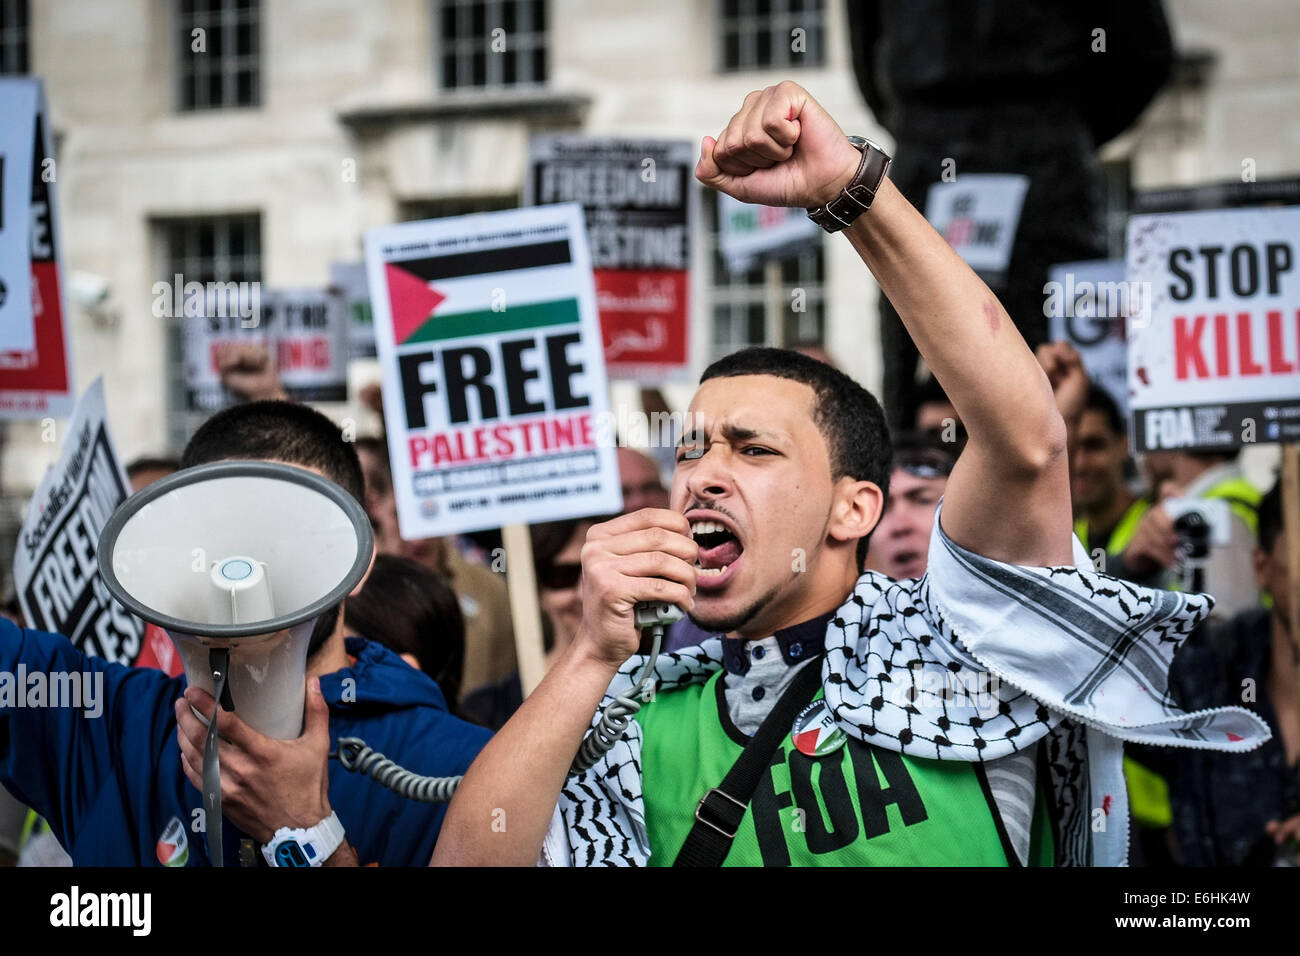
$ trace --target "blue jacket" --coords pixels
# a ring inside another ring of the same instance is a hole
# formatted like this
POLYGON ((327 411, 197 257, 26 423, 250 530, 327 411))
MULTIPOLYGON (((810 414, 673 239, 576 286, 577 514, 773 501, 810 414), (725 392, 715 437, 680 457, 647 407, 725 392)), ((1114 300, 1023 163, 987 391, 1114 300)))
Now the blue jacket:
MULTIPOLYGON (((174 819, 183 825, 189 853, 173 852, 173 859, 200 866, 210 865, 205 834, 194 830, 203 801, 182 770, 173 706, 184 690, 185 680, 148 668, 130 668, 82 654, 63 636, 19 628, 0 618, 0 682, 8 675, 10 692, 21 671, 102 674, 101 716, 88 717, 85 708, 20 706, 32 701, 5 695, 5 683, 0 683, 0 781, 16 798, 39 811, 77 865, 160 865, 160 839, 174 819)), ((330 709, 330 737, 355 736, 407 768, 426 775, 463 774, 491 734, 450 715, 438 685, 380 644, 348 637, 346 647, 357 663, 321 678, 321 689, 330 709), (346 678, 354 680, 343 701, 346 678)), ((425 866, 429 860, 447 807, 406 800, 332 759, 329 765, 329 798, 362 864, 425 866)), ((223 828, 226 866, 238 866, 241 832, 227 819, 223 828)))

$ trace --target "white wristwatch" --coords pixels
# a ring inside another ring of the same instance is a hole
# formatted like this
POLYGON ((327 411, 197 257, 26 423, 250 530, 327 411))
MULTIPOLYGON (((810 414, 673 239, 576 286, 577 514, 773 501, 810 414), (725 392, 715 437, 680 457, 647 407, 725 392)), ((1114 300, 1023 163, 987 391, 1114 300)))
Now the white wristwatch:
POLYGON ((283 827, 277 830, 269 842, 262 847, 262 852, 270 867, 320 867, 344 842, 344 829, 336 814, 332 812, 329 816, 310 828, 298 829, 283 827))

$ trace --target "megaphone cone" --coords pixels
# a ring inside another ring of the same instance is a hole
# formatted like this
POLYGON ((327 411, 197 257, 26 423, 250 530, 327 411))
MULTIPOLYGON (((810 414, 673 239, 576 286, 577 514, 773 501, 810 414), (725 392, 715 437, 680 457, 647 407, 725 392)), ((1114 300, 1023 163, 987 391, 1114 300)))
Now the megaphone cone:
POLYGON ((189 683, 213 693, 213 649, 224 649, 229 656, 223 704, 260 733, 279 738, 295 737, 301 732, 308 644, 317 617, 343 600, 365 576, 373 555, 373 531, 361 505, 338 485, 302 468, 267 462, 217 462, 186 469, 149 486, 123 503, 110 518, 101 534, 97 556, 100 573, 112 595, 134 614, 165 629, 177 646, 189 683))

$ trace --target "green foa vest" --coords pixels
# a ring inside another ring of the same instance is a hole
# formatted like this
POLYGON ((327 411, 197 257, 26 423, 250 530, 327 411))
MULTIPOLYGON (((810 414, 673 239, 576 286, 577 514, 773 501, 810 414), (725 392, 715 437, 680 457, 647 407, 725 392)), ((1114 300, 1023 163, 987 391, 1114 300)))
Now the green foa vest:
MULTIPOLYGON (((742 820, 724 866, 1007 866, 1008 857, 980 763, 915 758, 867 745, 851 737, 841 749, 818 759, 800 753, 787 733, 742 820)), ((671 866, 694 822, 694 811, 705 793, 720 782, 738 758, 748 739, 731 724, 723 697, 721 671, 705 683, 660 694, 635 716, 645 733, 642 758, 646 819, 652 866, 671 866)), ((1040 787, 1030 851, 1031 865, 1052 865, 1053 852, 1046 805, 1040 787)))

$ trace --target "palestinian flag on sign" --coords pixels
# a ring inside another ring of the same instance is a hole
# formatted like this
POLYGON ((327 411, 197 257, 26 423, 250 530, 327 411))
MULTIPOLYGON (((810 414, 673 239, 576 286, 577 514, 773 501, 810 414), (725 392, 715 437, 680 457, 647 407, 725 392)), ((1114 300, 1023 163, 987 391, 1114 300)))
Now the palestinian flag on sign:
POLYGON ((572 262, 569 240, 562 239, 384 263, 394 340, 396 346, 580 322, 577 298, 547 299, 546 270, 554 266, 566 270, 572 262))

